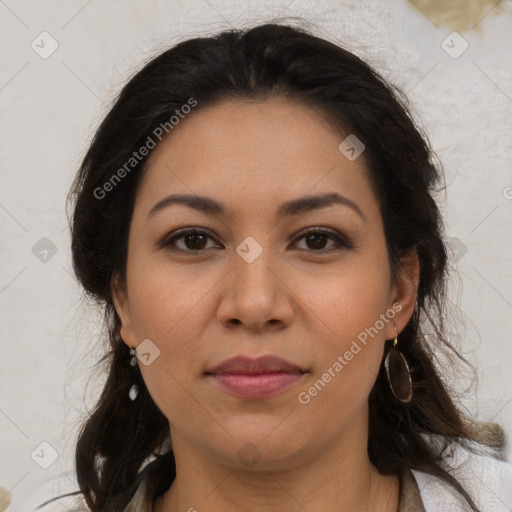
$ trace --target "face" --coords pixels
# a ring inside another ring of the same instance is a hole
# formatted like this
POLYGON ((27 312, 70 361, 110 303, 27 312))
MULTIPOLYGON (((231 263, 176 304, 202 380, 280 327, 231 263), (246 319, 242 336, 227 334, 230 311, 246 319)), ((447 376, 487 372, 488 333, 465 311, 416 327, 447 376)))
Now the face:
POLYGON ((142 347, 147 364, 138 363, 152 398, 169 421, 173 444, 190 447, 213 460, 239 466, 245 452, 259 459, 259 468, 277 469, 303 461, 339 442, 352 446, 367 440, 367 399, 379 371, 385 340, 395 338, 395 325, 400 332, 412 313, 416 290, 410 279, 392 280, 378 200, 370 184, 363 156, 350 161, 337 149, 343 139, 314 109, 275 97, 261 102, 229 100, 191 113, 153 150, 137 194, 129 235, 126 290, 113 286, 113 298, 122 322, 121 334, 127 346, 142 347), (285 371, 283 365, 249 373, 245 371, 209 374, 216 366, 235 356, 257 358, 270 355, 282 358, 294 367, 285 371), (175 194, 192 196, 193 203, 170 201, 152 210, 161 200, 175 194))

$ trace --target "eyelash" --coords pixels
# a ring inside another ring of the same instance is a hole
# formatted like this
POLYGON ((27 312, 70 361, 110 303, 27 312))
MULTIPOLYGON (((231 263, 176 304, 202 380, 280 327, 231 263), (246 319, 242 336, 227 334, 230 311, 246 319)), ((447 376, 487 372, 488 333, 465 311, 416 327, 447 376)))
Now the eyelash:
MULTIPOLYGON (((301 249, 318 254, 323 254, 338 250, 347 249, 353 249, 354 245, 336 231, 326 228, 308 228, 307 230, 301 231, 293 243, 313 235, 324 235, 335 241, 335 246, 328 249, 313 250, 301 249)), ((171 237, 166 237, 158 244, 161 249, 186 253, 197 254, 201 254, 207 251, 209 249, 192 250, 180 249, 172 246, 176 241, 192 235, 204 235, 211 239, 214 239, 208 232, 195 228, 186 228, 179 231, 171 237)))

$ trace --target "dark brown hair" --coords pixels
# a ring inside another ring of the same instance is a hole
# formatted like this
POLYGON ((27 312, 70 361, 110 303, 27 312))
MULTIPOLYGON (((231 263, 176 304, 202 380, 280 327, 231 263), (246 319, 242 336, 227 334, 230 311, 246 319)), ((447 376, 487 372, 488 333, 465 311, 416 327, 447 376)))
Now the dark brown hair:
POLYGON ((399 273, 401 259, 409 249, 416 248, 421 266, 416 312, 400 335, 400 347, 411 368, 414 393, 412 401, 404 405, 392 395, 382 367, 369 398, 370 417, 368 447, 369 458, 382 474, 398 473, 406 467, 430 473, 448 482, 462 494, 474 511, 478 510, 471 496, 452 475, 441 454, 452 441, 473 450, 474 442, 497 447, 497 443, 480 435, 474 422, 459 410, 436 364, 436 351, 451 351, 452 363, 470 364, 457 353, 444 334, 444 305, 447 260, 442 221, 432 193, 443 185, 441 173, 427 139, 414 121, 401 92, 350 51, 290 24, 269 23, 242 30, 227 30, 213 36, 185 40, 155 57, 129 80, 95 134, 67 198, 74 208, 71 221, 73 265, 77 278, 90 297, 103 307, 111 348, 102 360, 109 362, 108 378, 95 408, 82 427, 76 448, 76 471, 81 492, 92 512, 121 512, 139 484, 138 473, 149 460, 160 467, 159 493, 167 491, 176 475, 172 450, 163 450, 169 439, 169 423, 150 396, 138 369, 131 368, 129 351, 120 336, 120 320, 114 308, 111 293, 112 276, 118 275, 125 286, 128 232, 138 185, 145 169, 146 156, 134 165, 101 199, 97 191, 124 165, 171 116, 192 98, 198 103, 191 114, 216 102, 233 98, 262 100, 277 96, 315 107, 339 132, 355 134, 364 144, 369 176, 380 203, 391 269, 395 278, 399 273), (141 391, 133 403, 127 393, 134 382, 141 391))

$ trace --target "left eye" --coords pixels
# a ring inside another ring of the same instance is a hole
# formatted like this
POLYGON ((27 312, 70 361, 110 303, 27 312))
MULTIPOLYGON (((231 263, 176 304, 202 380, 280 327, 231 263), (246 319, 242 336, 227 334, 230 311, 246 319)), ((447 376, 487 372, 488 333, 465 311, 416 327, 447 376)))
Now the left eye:
MULTIPOLYGON (((299 250, 310 250, 313 252, 327 252, 332 250, 344 248, 349 249, 353 247, 351 243, 342 236, 333 230, 321 229, 312 229, 303 232, 295 239, 294 244, 297 244, 299 240, 305 239, 307 248, 299 248, 299 250), (325 247, 329 239, 332 242, 331 247, 325 247)), ((159 245, 161 248, 165 248, 169 250, 176 250, 184 252, 200 252, 208 249, 207 244, 208 239, 213 240, 212 236, 207 232, 196 229, 189 229, 180 232, 169 238, 165 238, 159 245), (180 247, 178 242, 182 242, 180 247)))
POLYGON ((304 232, 296 239, 295 243, 299 240, 303 239, 307 240, 306 245, 309 245, 309 248, 315 250, 312 252, 327 252, 331 250, 344 248, 348 249, 352 248, 352 244, 350 242, 333 230, 319 229, 311 229, 305 232, 304 232), (329 248, 325 248, 325 244, 329 239, 335 243, 329 248))

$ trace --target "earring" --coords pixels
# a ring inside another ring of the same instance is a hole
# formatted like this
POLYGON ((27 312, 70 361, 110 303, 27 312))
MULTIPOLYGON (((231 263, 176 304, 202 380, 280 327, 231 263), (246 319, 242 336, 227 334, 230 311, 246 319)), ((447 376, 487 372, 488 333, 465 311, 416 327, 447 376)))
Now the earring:
POLYGON ((384 362, 387 376, 391 391, 396 398, 403 403, 407 403, 411 401, 413 393, 412 384, 408 363, 402 353, 397 348, 398 338, 398 332, 396 326, 395 327, 396 334, 393 345, 390 350, 389 350, 384 362))
MULTIPOLYGON (((129 396, 130 400, 134 401, 137 397, 138 393, 139 390, 137 385, 133 384, 130 389, 129 392, 129 396)), ((133 369, 137 364, 136 350, 134 348, 130 348, 130 354, 132 357, 130 361, 130 365, 133 369)))

